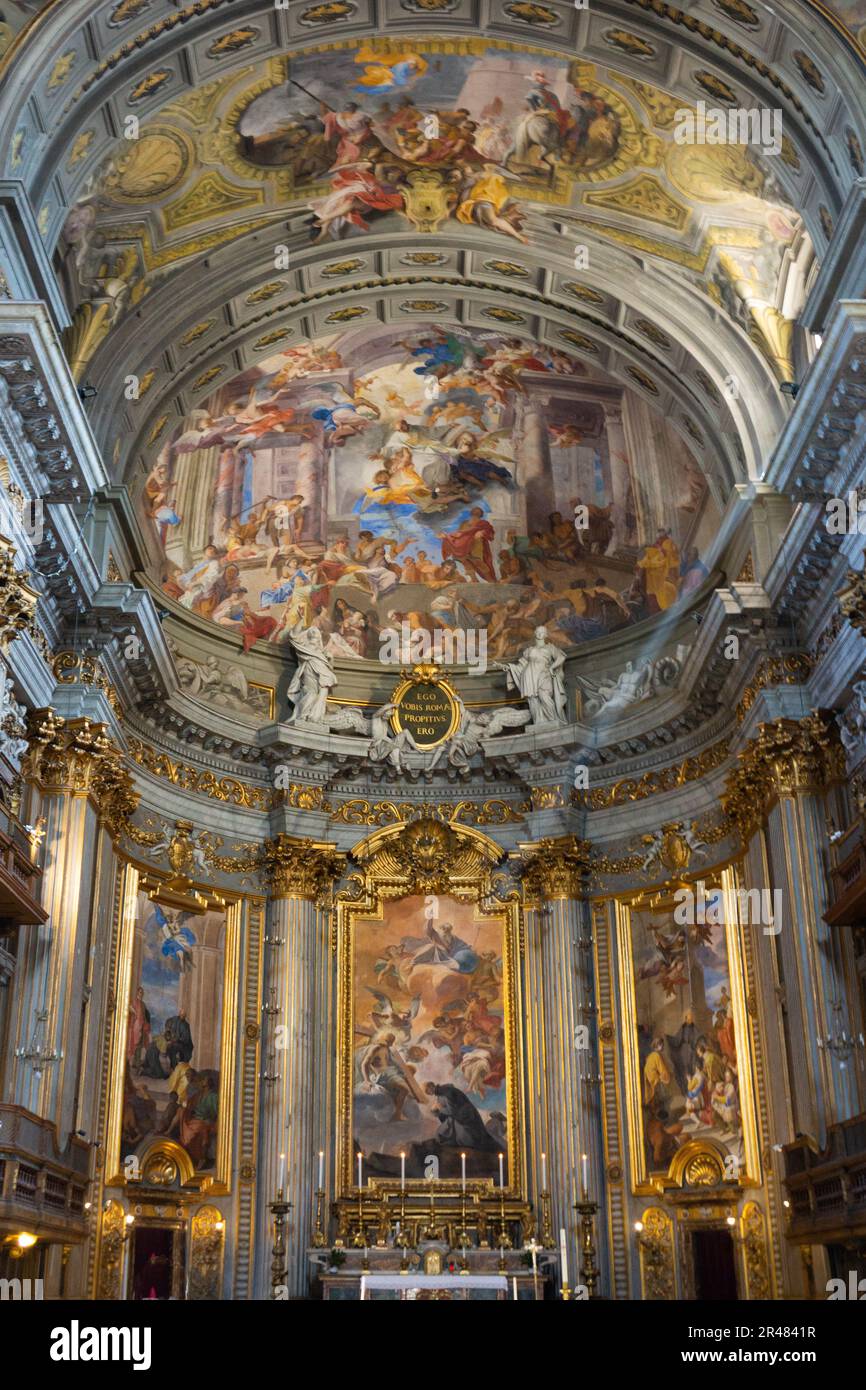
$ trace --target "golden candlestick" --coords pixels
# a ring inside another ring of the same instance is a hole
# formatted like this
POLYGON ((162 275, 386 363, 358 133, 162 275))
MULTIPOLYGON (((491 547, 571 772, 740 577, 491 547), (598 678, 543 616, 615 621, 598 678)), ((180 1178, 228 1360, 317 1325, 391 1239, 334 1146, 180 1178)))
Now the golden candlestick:
POLYGON ((367 1242, 364 1218, 363 1193, 363 1188, 359 1186, 358 1190, 359 1194, 359 1226, 354 1239, 353 1244, 355 1248, 366 1248, 367 1242))
POLYGON ((292 1204, 284 1201, 283 1190, 279 1189, 275 1200, 269 1204, 274 1220, 274 1237, 271 1266, 271 1299, 276 1300, 281 1297, 280 1290, 285 1288, 287 1275, 285 1235, 286 1218, 292 1204))
POLYGON ((595 1261, 596 1252, 594 1242, 594 1217, 598 1210, 598 1204, 590 1200, 584 1190, 580 1201, 574 1205, 580 1216, 581 1242, 581 1281, 586 1288, 588 1298, 593 1299, 599 1275, 599 1270, 595 1261))
POLYGON ((324 1228, 324 1211, 325 1193, 323 1189, 318 1189, 315 1193, 316 1209, 314 1230, 312 1242, 313 1248, 320 1249, 325 1247, 326 1243, 324 1228))
POLYGON ((506 1227, 505 1214, 505 1206, 504 1189, 500 1186, 500 1224, 499 1241, 500 1247, 510 1249, 512 1244, 511 1239, 506 1227))
POLYGON ((542 1247, 550 1249, 554 1247, 554 1237, 552 1225, 551 1202, 551 1195, 549 1190, 543 1190, 540 1195, 542 1219, 541 1224, 540 1243, 542 1247))

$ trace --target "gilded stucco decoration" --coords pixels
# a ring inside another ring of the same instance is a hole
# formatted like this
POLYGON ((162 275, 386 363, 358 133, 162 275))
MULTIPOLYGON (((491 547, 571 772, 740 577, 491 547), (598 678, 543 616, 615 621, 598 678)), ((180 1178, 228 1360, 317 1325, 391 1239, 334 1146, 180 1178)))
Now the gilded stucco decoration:
POLYGON ((0 649, 4 649, 20 635, 27 634, 34 638, 39 629, 36 619, 36 608, 39 596, 28 582, 29 576, 27 572, 16 569, 14 562, 16 548, 12 542, 0 535, 0 649))
POLYGON ((130 775, 123 763, 123 753, 109 738, 106 725, 84 717, 66 720, 56 715, 51 708, 29 711, 27 730, 29 746, 22 768, 24 776, 35 783, 46 793, 66 792, 91 798, 112 835, 119 835, 138 804, 139 798, 130 775))
POLYGON ((192 1300, 218 1300, 220 1296, 225 1232, 225 1221, 219 1209, 210 1204, 194 1209, 190 1220, 189 1235, 189 1279, 187 1297, 192 1300))
MULTIPOLYGON (((836 593, 841 615, 860 633, 866 634, 866 569, 856 570, 848 566, 843 585, 836 593)), ((866 550, 863 550, 863 558, 866 565, 866 550)))
POLYGON ((744 1205, 740 1221, 740 1230, 747 1287, 749 1299, 764 1300, 774 1297, 767 1239, 766 1220, 761 1206, 756 1201, 748 1201, 744 1205))
POLYGON ((464 882, 475 881, 482 872, 490 872, 503 855, 501 849, 480 832, 423 814, 406 824, 385 827, 353 849, 351 857, 369 872, 373 866, 381 878, 394 877, 411 885, 416 892, 433 893, 454 889, 464 882))

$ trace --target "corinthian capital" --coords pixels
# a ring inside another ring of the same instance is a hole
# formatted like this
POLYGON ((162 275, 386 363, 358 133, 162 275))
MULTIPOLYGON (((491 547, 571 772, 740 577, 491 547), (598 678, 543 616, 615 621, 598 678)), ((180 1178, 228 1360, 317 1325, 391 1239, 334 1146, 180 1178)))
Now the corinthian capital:
POLYGON ((739 766, 728 776, 722 801, 726 814, 745 838, 761 823, 774 800, 781 796, 821 791, 845 778, 845 756, 834 720, 820 712, 814 712, 801 720, 781 719, 760 725, 758 734, 739 755, 739 766))
POLYGON ((299 839, 280 832, 275 838, 266 842, 264 848, 265 869, 271 886, 271 895, 276 898, 299 897, 314 900, 321 898, 329 887, 341 877, 346 857, 338 852, 333 845, 308 838, 299 839))
POLYGON ((534 843, 520 846, 524 865, 520 874, 528 896, 538 901, 562 898, 579 898, 584 891, 590 867, 590 843, 570 834, 554 838, 544 838, 534 843))

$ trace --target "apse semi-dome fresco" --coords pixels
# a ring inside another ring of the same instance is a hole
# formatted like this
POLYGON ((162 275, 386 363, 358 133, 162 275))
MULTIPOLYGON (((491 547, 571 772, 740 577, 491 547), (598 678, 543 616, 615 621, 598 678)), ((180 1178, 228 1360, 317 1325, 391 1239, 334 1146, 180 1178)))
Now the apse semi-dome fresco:
POLYGON ((335 657, 378 658, 382 628, 486 631, 488 652, 494 659, 518 652, 539 624, 546 624, 551 640, 565 648, 662 614, 701 587, 708 573, 700 554, 719 517, 700 470, 678 432, 636 393, 587 368, 563 351, 495 332, 471 333, 414 322, 399 330, 348 333, 285 349, 217 390, 182 422, 159 452, 143 486, 142 503, 165 555, 159 583, 183 608, 242 635, 247 648, 258 639, 284 644, 295 625, 318 625, 335 657))

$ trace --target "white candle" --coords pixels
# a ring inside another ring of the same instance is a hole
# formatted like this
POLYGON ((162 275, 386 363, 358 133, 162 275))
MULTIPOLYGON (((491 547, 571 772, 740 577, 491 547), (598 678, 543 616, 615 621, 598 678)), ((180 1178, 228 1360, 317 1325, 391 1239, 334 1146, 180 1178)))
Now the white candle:
POLYGON ((500 1188, 504 1188, 504 1157, 501 1152, 499 1155, 499 1184, 500 1188))
POLYGON ((406 1177, 405 1156, 405 1152, 401 1152, 401 1190, 405 1191, 406 1177))
POLYGON ((517 1282, 516 1276, 513 1276, 512 1284, 513 1288, 513 1300, 518 1301, 517 1282))
POLYGON ((541 1153, 541 1172, 542 1176, 541 1187, 543 1192, 547 1192, 547 1180, 546 1153, 541 1153))
POLYGON ((582 1164, 582 1169, 583 1191, 585 1195, 588 1191, 588 1158, 586 1154, 582 1154, 581 1158, 582 1164))
POLYGON ((464 1152, 461 1156, 462 1183, 462 1187, 464 1194, 466 1189, 466 1156, 464 1152))
POLYGON ((565 1229, 561 1227, 560 1234, 561 1272, 561 1282, 564 1288, 568 1283, 568 1268, 566 1244, 566 1236, 565 1229))
POLYGON ((280 1160, 279 1175, 278 1188, 280 1193, 284 1191, 285 1169, 286 1157, 285 1153, 280 1153, 280 1160))
POLYGON ((363 1155, 359 1152, 357 1156, 358 1184, 359 1190, 362 1186, 362 1173, 363 1155))
POLYGON ((319 1158, 318 1177, 318 1186, 319 1190, 323 1190, 324 1186, 324 1155, 323 1151, 319 1151, 318 1160, 319 1158))

